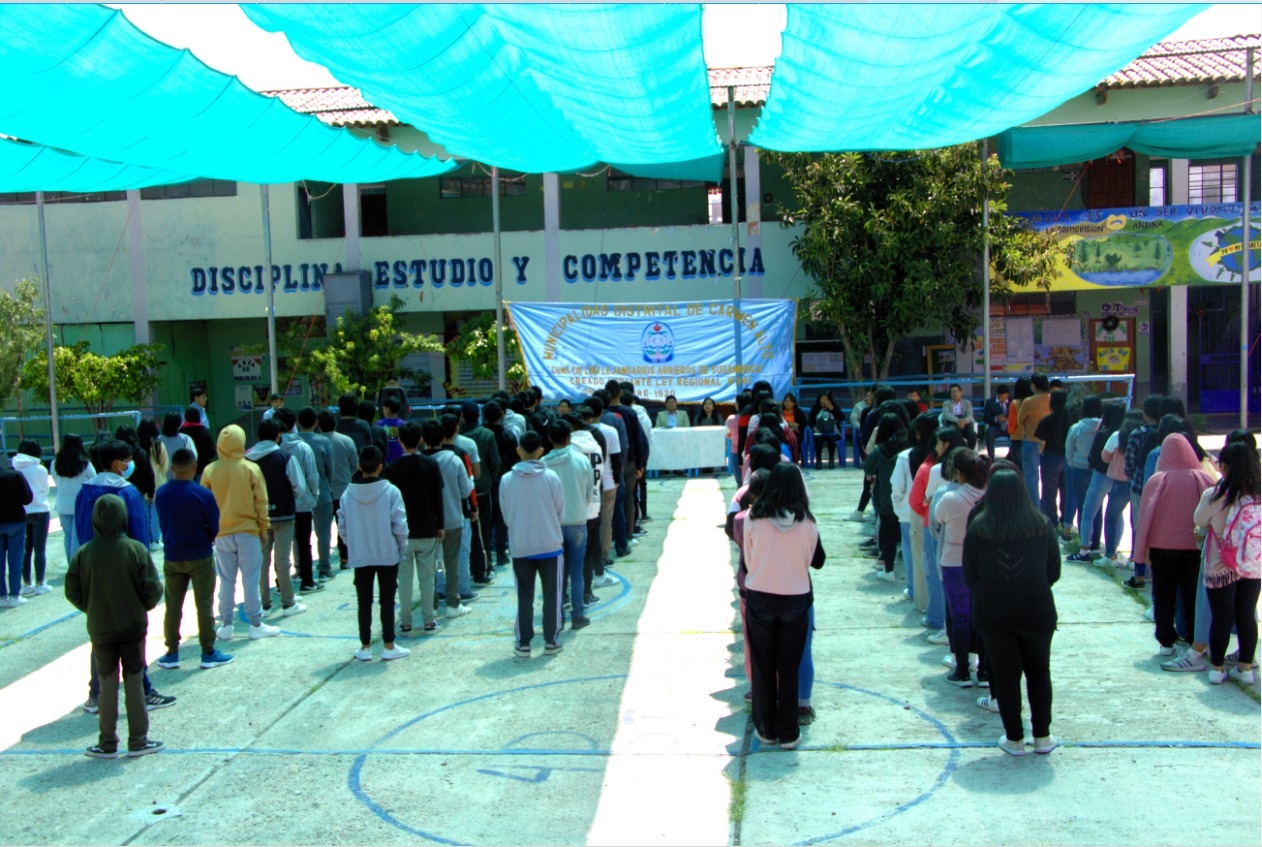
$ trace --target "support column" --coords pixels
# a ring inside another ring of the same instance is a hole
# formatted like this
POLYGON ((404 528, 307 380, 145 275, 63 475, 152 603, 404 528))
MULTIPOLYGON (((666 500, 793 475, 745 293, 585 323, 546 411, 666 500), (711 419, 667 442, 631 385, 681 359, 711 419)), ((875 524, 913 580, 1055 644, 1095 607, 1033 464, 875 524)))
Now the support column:
POLYGON ((360 246, 361 230, 359 185, 354 183, 347 183, 342 186, 343 193, 344 219, 344 270, 348 272, 361 270, 360 246))
MULTIPOLYGON (((743 158, 746 195, 746 235, 747 265, 752 262, 753 251, 761 249, 761 211, 760 156, 758 148, 746 144, 743 148, 743 158)), ((764 294, 764 277, 751 274, 748 278, 746 289, 747 296, 754 299, 762 298, 764 294)))
MULTIPOLYGON (((1168 317, 1169 323, 1168 356, 1169 393, 1188 402, 1188 286, 1174 285, 1169 287, 1169 300, 1168 317)), ((1170 204, 1175 205, 1187 204, 1189 195, 1189 159, 1170 159, 1170 204)))
POLYGON ((126 191, 127 231, 130 285, 131 289, 131 307, 134 325, 135 344, 150 344, 153 339, 152 325, 149 319, 143 220, 142 221, 140 191, 135 189, 126 191))
POLYGON ((559 180, 558 173, 543 173, 545 259, 545 295, 547 302, 558 302, 561 298, 561 258, 559 241, 560 219, 559 180))

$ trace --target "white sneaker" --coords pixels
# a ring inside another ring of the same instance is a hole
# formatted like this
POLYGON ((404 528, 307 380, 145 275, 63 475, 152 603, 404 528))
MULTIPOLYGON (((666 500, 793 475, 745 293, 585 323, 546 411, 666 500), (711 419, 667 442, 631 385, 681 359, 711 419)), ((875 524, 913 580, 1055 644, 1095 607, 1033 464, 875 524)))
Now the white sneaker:
POLYGON ((263 623, 256 626, 252 625, 248 627, 249 638, 252 640, 276 636, 280 633, 280 628, 263 623))
POLYGON ((946 630, 940 630, 926 637, 926 642, 937 645, 945 645, 949 644, 949 637, 945 631, 946 630))
POLYGON ((0 608, 10 608, 17 605, 16 603, 12 602, 12 598, 6 595, 2 595, 4 596, 0 596, 0 608))
POLYGON ((1229 671, 1225 668, 1222 670, 1217 670, 1211 667, 1208 674, 1208 680, 1210 684, 1219 685, 1223 684, 1228 678, 1229 671))
POLYGON ((852 522, 866 522, 866 517, 863 512, 856 510, 844 518, 845 521, 852 522))
POLYGON ((34 586, 32 594, 37 595, 43 595, 51 592, 53 588, 43 583, 41 583, 34 586))
POLYGON ((1033 749, 1036 754, 1045 755, 1051 752, 1059 746, 1059 740, 1054 736, 1050 735, 1046 737, 1035 737, 1033 740, 1033 749))
POLYGON ((999 705, 996 698, 990 695, 979 698, 977 702, 978 707, 991 712, 998 713, 999 711, 999 705))
POLYGON ((358 660, 368 662, 373 660, 372 652, 370 648, 360 648, 353 653, 353 657, 358 660))
POLYGON ((895 582, 896 578, 894 572, 882 570, 882 571, 877 572, 876 577, 878 580, 889 583, 895 582))
POLYGON ((1023 756, 1027 754, 1024 744, 1024 740, 1020 741, 1012 741, 1005 735, 1000 737, 999 742, 1000 748, 1006 753, 1013 756, 1023 756))
POLYGON ((468 614, 473 610, 469 607, 462 604, 455 607, 447 607, 446 612, 446 618, 454 618, 463 616, 468 614))
POLYGON ((1162 656, 1173 656, 1175 653, 1175 647, 1173 646, 1168 647, 1164 646, 1160 646, 1158 652, 1158 654, 1162 656))
POLYGON ((950 668, 955 669, 957 666, 957 662, 954 654, 948 653, 942 657, 942 664, 950 668))
POLYGON ((392 648, 383 650, 382 657, 382 661, 387 661, 406 657, 412 653, 410 649, 396 645, 392 648))
POLYGON ((31 585, 23 585, 21 592, 21 596, 27 596, 32 595, 36 593, 35 586, 31 585))
POLYGON ((1256 676, 1253 669, 1242 671, 1237 668, 1230 668, 1228 671, 1229 678, 1235 681, 1251 685, 1256 683, 1256 676))
POLYGON ((288 617, 300 614, 308 610, 304 604, 295 602, 292 606, 282 609, 282 617, 288 617))
POLYGON ((231 623, 218 628, 216 632, 217 640, 224 641, 231 641, 234 636, 234 627, 231 623))
POLYGON ((612 586, 617 584, 617 581, 606 574, 604 575, 593 577, 592 587, 595 588, 612 586))

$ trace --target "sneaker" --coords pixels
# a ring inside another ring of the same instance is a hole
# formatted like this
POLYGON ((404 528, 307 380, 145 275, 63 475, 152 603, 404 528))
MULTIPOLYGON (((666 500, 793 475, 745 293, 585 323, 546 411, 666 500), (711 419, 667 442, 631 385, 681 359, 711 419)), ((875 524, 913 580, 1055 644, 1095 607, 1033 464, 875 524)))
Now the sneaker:
POLYGON ((400 637, 412 637, 414 631, 412 625, 399 625, 397 629, 398 635, 400 637))
POLYGON ((1057 738, 1050 735, 1046 737, 1035 737, 1033 740, 1033 750, 1036 754, 1045 755, 1051 752, 1059 746, 1059 742, 1057 738))
POLYGON ((370 648, 363 648, 361 647, 354 652, 353 657, 354 658, 361 661, 368 662, 372 661, 373 657, 372 652, 370 648))
POLYGON ((752 691, 746 691, 743 696, 744 703, 752 703, 753 698, 752 691))
POLYGON ((85 755, 92 758, 101 759, 116 759, 120 755, 116 749, 107 749, 98 744, 86 748, 85 755))
POLYGON ((203 653, 200 662, 201 669, 210 669, 222 666, 232 662, 234 657, 215 648, 211 653, 203 653))
POLYGON ((30 584, 24 584, 21 589, 20 596, 26 596, 30 595, 34 593, 34 586, 30 584))
POLYGON ((774 747, 780 745, 777 739, 763 736, 756 728, 754 731, 754 736, 763 747, 774 747))
POLYGON ((98 714, 99 710, 97 700, 95 697, 89 697, 82 706, 83 711, 89 714, 98 714))
POLYGON ((863 512, 856 510, 844 518, 845 521, 850 522, 866 522, 866 517, 863 512))
POLYGON ((301 603, 295 602, 294 604, 282 610, 282 617, 288 617, 300 614, 307 611, 307 607, 301 603))
POLYGON ((926 641, 931 644, 940 645, 949 645, 949 637, 945 631, 946 630, 938 630, 938 631, 926 637, 926 641))
POLYGON ((999 747, 1006 753, 1013 756, 1023 756, 1027 754, 1024 743, 1024 740, 1012 741, 1006 735, 999 738, 999 747))
POLYGON ((151 689, 145 698, 146 710, 150 711, 166 707, 175 703, 177 698, 174 696, 162 694, 155 689, 151 689))
POLYGON ((1146 579, 1144 578, 1133 576, 1124 581, 1123 586, 1134 589, 1143 589, 1147 587, 1146 579))
POLYGON ((613 566, 615 563, 614 559, 610 558, 605 558, 603 561, 603 565, 607 568, 613 566))
POLYGON ((798 719, 797 721, 799 726, 807 726, 813 723, 816 717, 816 713, 812 706, 800 706, 798 708, 798 719))
POLYGON ((9 607, 17 607, 28 603, 29 601, 26 597, 19 595, 8 597, 8 603, 9 607))
POLYGON ((946 678, 947 682, 961 688, 970 688, 974 686, 974 682, 971 675, 966 672, 962 672, 957 669, 948 674, 946 678))
POLYGON ((446 618, 454 618, 463 616, 469 614, 472 610, 468 607, 463 605, 453 606, 455 607, 449 606, 446 609, 446 618))
POLYGON ((931 627, 928 620, 927 616, 922 616, 920 619, 920 625, 924 628, 928 629, 931 628, 936 629, 936 627, 931 627))
POLYGON ((1172 646, 1160 646, 1158 652, 1158 654, 1162 656, 1172 656, 1175 652, 1175 648, 1172 646))
POLYGON ((472 602, 477 600, 480 595, 475 592, 462 592, 459 596, 460 602, 472 602))
POLYGON ((531 650, 529 645, 515 644, 513 652, 514 656, 521 658, 531 658, 531 650))
POLYGON ((1221 670, 1217 670, 1211 667, 1208 674, 1208 680, 1210 684, 1219 685, 1223 683, 1227 680, 1229 672, 1227 668, 1221 670))
POLYGON ((411 650, 396 644, 394 647, 382 651, 382 661, 388 661, 403 658, 411 654, 411 650))
POLYGON ((432 635, 436 634, 440 631, 441 627, 437 622, 433 622, 424 625, 422 632, 425 635, 432 635))
POLYGON ((612 586, 616 584, 616 580, 606 574, 604 575, 593 577, 592 586, 593 588, 606 587, 612 586))
POLYGON ((980 698, 976 701, 978 707, 990 712, 999 713, 999 705, 997 700, 994 696, 988 695, 980 698))
POLYGON ((156 663, 160 668, 167 669, 179 669, 179 657, 177 652, 170 652, 157 659, 156 663))
POLYGON ((1239 664, 1239 649, 1231 652, 1226 655, 1224 660, 1224 664, 1234 666, 1239 664))
POLYGON ((782 741, 779 746, 783 750, 792 750, 797 748, 801 742, 801 734, 798 737, 789 741, 782 741))
POLYGON ((1084 552, 1080 551, 1064 557, 1066 561, 1078 563, 1090 563, 1094 560, 1094 556, 1089 552, 1084 552))
POLYGON ((1145 609, 1143 616, 1146 621, 1153 622, 1154 620, 1154 608, 1150 606, 1145 609))
POLYGON ((957 661, 953 653, 948 653, 942 657, 942 663, 949 668, 954 669, 957 667, 957 661))
POLYGON ((164 742, 152 740, 147 740, 143 746, 136 748, 130 748, 126 754, 128 758, 136 758, 147 755, 160 752, 165 746, 164 742))
POLYGON ((280 632, 280 628, 266 624, 262 623, 256 626, 252 625, 248 628, 249 639, 254 640, 277 636, 280 632))
POLYGON ((317 582, 300 585, 298 590, 303 593, 311 593, 323 590, 325 586, 317 582))
POLYGON ((1243 671, 1238 668, 1230 668, 1228 671, 1229 678, 1238 682, 1251 685, 1256 683, 1256 674, 1252 668, 1243 671))
POLYGON ((895 581, 895 575, 893 571, 882 570, 875 575, 877 579, 884 582, 891 583, 895 581))
POLYGON ((600 598, 596 595, 590 593, 585 595, 584 599, 584 603, 585 607, 589 607, 594 605, 600 602, 600 598))
POLYGON ((473 577, 472 582, 477 585, 484 586, 489 585, 493 582, 494 578, 493 576, 481 576, 479 577, 473 577))
POLYGON ((234 636, 234 626, 231 624, 227 624, 217 629, 216 634, 217 640, 226 641, 231 641, 234 636))
POLYGON ((1206 669, 1206 665, 1203 659, 1203 655, 1192 650, 1188 649, 1181 657, 1161 663, 1162 671, 1177 672, 1199 672, 1206 669))
POLYGON ((33 587, 32 594, 37 595, 42 595, 52 592, 52 587, 42 583, 33 587))
POLYGON ((633 555, 633 550, 629 547, 622 550, 616 550, 615 553, 616 558, 622 559, 633 555))
POLYGON ((558 642, 545 643, 544 652, 545 656, 554 656, 559 654, 563 649, 563 645, 558 642))
POLYGON ((648 531, 642 528, 638 528, 632 533, 633 537, 639 537, 648 536, 648 531))
POLYGON ((585 628, 591 624, 590 618, 583 616, 574 616, 570 624, 570 629, 576 631, 585 628))

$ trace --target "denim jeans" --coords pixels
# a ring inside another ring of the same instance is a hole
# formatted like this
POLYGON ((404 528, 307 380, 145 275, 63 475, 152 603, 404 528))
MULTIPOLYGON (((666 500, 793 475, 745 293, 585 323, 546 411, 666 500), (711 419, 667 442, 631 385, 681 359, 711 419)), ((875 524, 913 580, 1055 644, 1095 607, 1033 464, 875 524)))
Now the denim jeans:
MULTIPOLYGON (((1130 494, 1131 512, 1130 519, 1132 539, 1136 537, 1136 529, 1138 521, 1138 514, 1142 498, 1142 494, 1137 494, 1132 490, 1130 494)), ((1147 571, 1146 563, 1135 562, 1134 567, 1135 575, 1140 578, 1146 577, 1147 571)), ((1199 615, 1199 606, 1200 602, 1199 598, 1203 592, 1203 588, 1198 593, 1198 617, 1199 615)))
POLYGON ((151 543, 161 543, 161 531, 156 506, 156 500, 149 500, 147 503, 147 516, 151 543))
POLYGON ((63 544, 66 556, 67 565, 79 546, 75 529, 73 513, 67 514, 59 513, 60 524, 63 536, 63 544))
POLYGON ((0 559, 7 560, 8 596, 13 597, 20 596, 22 586, 21 577, 26 528, 26 524, 24 520, 20 522, 0 523, 0 559))
POLYGON ((1129 504, 1129 484, 1125 481, 1116 481, 1099 472, 1093 471, 1088 487, 1079 528, 1080 538, 1084 535, 1083 524, 1089 522, 1093 523, 1099 516, 1107 496, 1107 506, 1104 511, 1104 523, 1106 547, 1105 552, 1108 557, 1115 555, 1123 533, 1123 512, 1129 504))
POLYGON ((799 667, 798 678, 798 693, 799 703, 808 702, 812 696, 815 674, 812 655, 813 632, 815 627, 814 605, 808 611, 808 620, 805 647, 799 667))
POLYGON ((1063 455, 1044 453, 1040 456, 1039 467, 1042 493, 1040 504, 1042 512, 1048 517, 1053 526, 1059 526, 1060 522, 1057 506, 1057 496, 1061 490, 1061 483, 1064 475, 1065 459, 1063 455))
MULTIPOLYGON (((459 529, 446 531, 444 541, 441 547, 442 551, 443 567, 437 569, 436 578, 436 589, 438 594, 447 594, 447 574, 453 570, 447 567, 448 555, 454 558, 456 565, 454 571, 457 578, 459 594, 464 595, 471 593, 471 574, 468 558, 461 555, 470 524, 466 519, 459 529), (457 536, 453 546, 452 539, 453 534, 457 536)), ((460 603, 460 599, 447 596, 446 605, 452 607, 460 603)))
POLYGON ((587 524, 583 524, 562 526, 563 544, 563 556, 565 575, 570 581, 570 596, 572 605, 571 620, 583 616, 585 609, 583 600, 585 591, 584 574, 584 566, 587 544, 587 524))
POLYGON ((1031 440, 1022 442, 1021 460, 1024 479, 1031 501, 1036 505, 1040 504, 1039 489, 1040 451, 1038 442, 1031 440))
POLYGON ((331 567, 331 543, 332 525, 334 517, 334 509, 332 501, 318 502, 313 512, 313 526, 316 539, 316 557, 318 572, 321 576, 330 576, 332 572, 331 567))
POLYGON ((911 527, 908 522, 899 520, 899 526, 901 533, 901 546, 906 574, 907 589, 914 604, 915 598, 915 565, 912 553, 911 534, 911 527))
POLYGON ((735 453, 729 451, 728 460, 728 468, 738 488, 742 483, 741 472, 741 464, 740 457, 735 453))
POLYGON ((930 628, 941 629, 945 622, 945 597, 939 568, 937 562, 937 543, 927 527, 922 527, 923 536, 922 549, 922 557, 928 596, 925 617, 930 628))
MULTIPOLYGON (((1069 481, 1070 492, 1074 502, 1073 523, 1079 526, 1081 535, 1082 514, 1086 503, 1086 496, 1092 474, 1092 470, 1076 468, 1066 465, 1066 471, 1069 481)), ((1102 516, 1098 511, 1092 525, 1090 543, 1081 545, 1090 549, 1095 549, 1099 547, 1103 523, 1102 516)))
POLYGON ((50 512, 29 512, 26 517, 26 530, 22 570, 23 582, 28 584, 32 583, 31 565, 33 560, 34 568, 34 583, 44 584, 47 563, 46 548, 49 529, 50 512))

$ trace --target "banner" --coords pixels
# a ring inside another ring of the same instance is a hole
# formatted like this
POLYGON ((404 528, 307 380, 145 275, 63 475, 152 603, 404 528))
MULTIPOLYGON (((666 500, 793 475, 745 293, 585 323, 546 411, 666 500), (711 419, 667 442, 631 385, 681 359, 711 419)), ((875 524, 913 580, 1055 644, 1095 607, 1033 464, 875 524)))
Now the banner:
MULTIPOLYGON (((1050 212, 1020 213, 1033 229, 1053 235, 1063 249, 1057 261, 1058 272, 1050 290, 1088 290, 1122 286, 1133 287, 1242 282, 1242 203, 1207 204, 1050 212)), ((1251 282, 1261 280, 1259 249, 1262 245, 1258 229, 1262 204, 1251 204, 1249 273, 1251 282)))
POLYGON ((747 386, 760 379, 770 382, 777 398, 789 391, 793 376, 796 300, 742 300, 738 312, 732 301, 687 302, 659 304, 604 304, 508 303, 510 316, 516 330, 531 383, 541 388, 548 399, 584 396, 614 378, 633 382, 638 396, 658 400, 672 394, 682 403, 701 403, 707 396, 728 402, 739 386, 747 386), (735 327, 741 330, 741 357, 737 365, 735 327))

